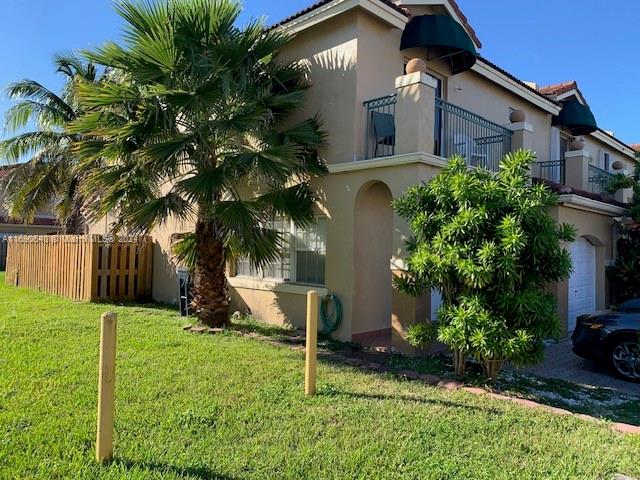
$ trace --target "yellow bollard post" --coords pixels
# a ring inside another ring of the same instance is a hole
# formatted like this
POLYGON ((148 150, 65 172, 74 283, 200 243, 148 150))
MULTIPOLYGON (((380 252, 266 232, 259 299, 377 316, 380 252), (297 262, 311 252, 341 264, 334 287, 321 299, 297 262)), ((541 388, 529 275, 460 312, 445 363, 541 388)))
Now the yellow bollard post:
POLYGON ((106 311, 101 317, 101 327, 99 369, 98 400, 97 423, 96 460, 102 463, 112 459, 113 447, 114 406, 115 394, 115 364, 116 348, 117 314, 106 311))
POLYGON ((305 395, 311 396, 315 394, 316 390, 316 377, 317 343, 318 315, 318 295, 316 291, 312 290, 307 293, 307 315, 306 338, 306 357, 305 380, 305 395))

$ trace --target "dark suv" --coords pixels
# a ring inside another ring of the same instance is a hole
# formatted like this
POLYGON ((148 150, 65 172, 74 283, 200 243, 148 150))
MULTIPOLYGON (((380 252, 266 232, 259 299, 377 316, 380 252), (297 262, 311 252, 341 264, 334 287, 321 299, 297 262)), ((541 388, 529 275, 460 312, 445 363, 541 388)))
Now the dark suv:
POLYGON ((604 362, 620 377, 633 381, 640 381, 640 298, 625 302, 615 309, 578 316, 576 327, 571 337, 574 353, 582 357, 599 362, 604 362))

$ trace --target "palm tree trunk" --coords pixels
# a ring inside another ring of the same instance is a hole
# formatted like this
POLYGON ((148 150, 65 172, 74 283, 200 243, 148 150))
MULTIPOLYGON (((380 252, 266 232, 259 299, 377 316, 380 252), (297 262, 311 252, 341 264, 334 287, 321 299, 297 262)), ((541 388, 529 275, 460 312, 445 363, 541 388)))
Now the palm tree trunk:
POLYGON ((229 308, 228 295, 225 266, 226 267, 223 242, 216 234, 215 222, 204 220, 198 220, 196 224, 196 264, 194 278, 194 288, 193 307, 200 322, 210 327, 223 327, 229 323, 229 308))

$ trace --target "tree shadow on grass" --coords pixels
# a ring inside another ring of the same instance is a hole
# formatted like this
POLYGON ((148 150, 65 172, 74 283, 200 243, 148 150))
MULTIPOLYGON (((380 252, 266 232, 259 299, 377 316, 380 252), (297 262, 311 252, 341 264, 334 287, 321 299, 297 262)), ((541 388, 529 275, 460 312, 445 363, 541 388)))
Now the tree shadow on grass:
MULTIPOLYGON (((174 313, 179 316, 179 310, 178 306, 167 303, 157 302, 149 299, 133 300, 111 300, 101 299, 90 302, 94 305, 98 305, 122 307, 141 308, 164 311, 170 313, 174 313)), ((187 320, 191 318, 195 319, 194 322, 198 320, 193 317, 183 317, 187 320)))
POLYGON ((127 470, 143 470, 151 471, 162 474, 172 474, 181 477, 186 477, 205 480, 240 480, 241 477, 236 477, 219 473, 207 467, 201 466, 176 466, 165 463, 155 462, 135 461, 124 459, 115 459, 111 464, 123 466, 127 470))
POLYGON ((323 396, 330 396, 341 395, 357 399, 408 402, 429 405, 438 405, 446 407, 481 412, 498 415, 502 414, 500 409, 492 407, 482 407, 448 400, 430 399, 419 396, 415 396, 400 394, 386 394, 374 393, 354 392, 331 389, 327 391, 321 387, 316 395, 323 396))

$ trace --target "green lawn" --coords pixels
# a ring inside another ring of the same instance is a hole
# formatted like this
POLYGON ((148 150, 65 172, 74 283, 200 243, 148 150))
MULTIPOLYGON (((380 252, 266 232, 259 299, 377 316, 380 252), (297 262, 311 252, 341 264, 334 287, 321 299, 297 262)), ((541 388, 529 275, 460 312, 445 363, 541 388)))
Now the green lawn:
POLYGON ((609 478, 614 472, 640 476, 640 436, 614 434, 606 427, 572 417, 558 416, 459 391, 450 392, 386 376, 325 364, 319 367, 319 396, 303 398, 303 353, 234 335, 200 336, 181 331, 183 322, 174 311, 155 307, 114 307, 119 315, 115 462, 102 468, 94 463, 96 385, 97 377, 98 317, 108 306, 73 303, 56 297, 5 286, 0 275, 0 478, 7 478, 128 478, 328 479, 333 478, 494 478, 609 478))

